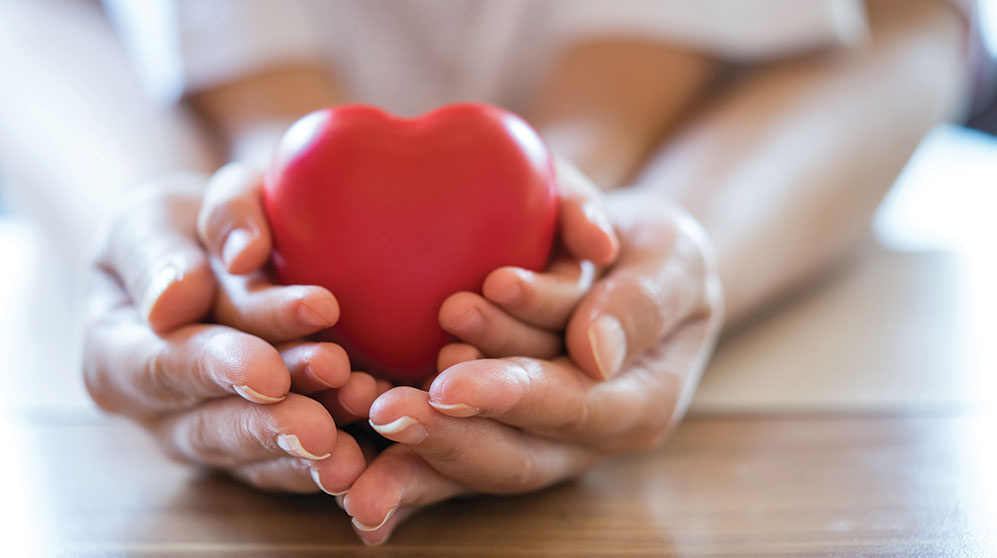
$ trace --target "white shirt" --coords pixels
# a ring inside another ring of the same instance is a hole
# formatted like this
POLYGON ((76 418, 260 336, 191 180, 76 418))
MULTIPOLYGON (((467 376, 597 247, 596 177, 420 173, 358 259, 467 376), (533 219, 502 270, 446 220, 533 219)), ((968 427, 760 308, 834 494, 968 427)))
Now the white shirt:
POLYGON ((700 50, 729 61, 755 61, 809 50, 854 44, 866 35, 865 9, 861 0, 254 0, 104 0, 132 55, 144 81, 157 97, 174 101, 186 92, 221 83, 269 65, 292 60, 319 60, 333 66, 354 101, 375 104, 401 115, 416 115, 439 105, 460 100, 491 102, 516 110, 558 50, 571 42, 594 36, 621 36, 660 40, 700 50))

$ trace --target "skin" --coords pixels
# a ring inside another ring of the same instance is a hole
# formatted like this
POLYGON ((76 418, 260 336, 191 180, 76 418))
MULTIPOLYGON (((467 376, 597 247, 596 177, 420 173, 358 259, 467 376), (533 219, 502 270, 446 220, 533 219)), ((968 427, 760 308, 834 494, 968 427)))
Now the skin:
POLYGON ((956 109, 961 26, 952 13, 931 3, 918 3, 898 12, 895 5, 875 3, 870 15, 872 35, 868 44, 852 52, 816 61, 789 61, 756 71, 735 90, 701 103, 715 64, 701 56, 656 45, 617 42, 583 45, 567 53, 540 94, 531 118, 554 148, 567 154, 609 191, 631 181, 634 185, 606 196, 606 208, 620 240, 620 255, 606 275, 590 284, 584 297, 559 299, 532 286, 548 308, 515 307, 501 297, 522 271, 499 270, 489 278, 481 295, 460 292, 442 305, 441 325, 464 343, 443 350, 440 375, 424 390, 402 387, 380 394, 370 409, 370 423, 379 433, 397 443, 370 463, 341 502, 368 544, 382 543, 397 524, 419 507, 460 494, 526 492, 571 476, 611 454, 655 447, 680 418, 727 310, 736 322, 767 300, 829 265, 859 239, 874 208, 922 136, 935 123, 956 109), (701 218, 719 256, 715 261, 703 230, 668 201, 675 198, 701 218), (946 71, 939 87, 911 96, 910 89, 946 71), (595 326, 608 316, 621 325, 622 340, 595 326), (463 319, 473 307, 488 323, 471 329, 463 319), (870 90, 870 77, 889 70, 893 79, 870 90), (569 359, 552 356, 562 329, 569 359), (823 165, 805 157, 815 145, 823 148, 823 165), (769 130, 792 130, 759 143, 756 136, 769 130), (786 203, 751 205, 749 194, 786 203), (658 136, 671 132, 674 140, 654 150, 658 136), (729 294, 725 305, 720 294, 722 283, 729 294), (690 112, 697 116, 691 123, 680 120, 690 112))
MULTIPOLYGON (((756 69, 735 89, 707 92, 715 66, 706 58, 665 45, 609 40, 580 45, 555 64, 528 115, 552 146, 580 168, 562 165, 567 184, 561 225, 565 256, 540 275, 497 269, 486 282, 483 294, 457 293, 441 307, 440 324, 461 341, 440 351, 440 375, 422 389, 388 386, 350 368, 338 346, 300 341, 339 318, 334 294, 318 288, 269 286, 257 272, 270 248, 258 201, 259 178, 251 166, 229 166, 209 178, 202 174, 158 180, 114 220, 92 269, 91 318, 85 345, 85 379, 95 402, 144 424, 171 456, 220 468, 262 489, 346 493, 339 498, 366 544, 382 544, 401 521, 420 507, 461 494, 527 492, 570 476, 610 455, 658 446, 680 419, 727 312, 736 320, 836 260, 861 234, 876 204, 923 134, 956 106, 963 29, 953 12, 932 1, 870 2, 872 40, 854 51, 756 69), (337 427, 368 416, 373 428, 396 443, 369 462, 359 442, 337 427), (471 332, 463 318, 473 308, 485 316, 484 325, 471 332), (196 323, 210 313, 226 325, 196 323), (562 341, 568 355, 548 359, 562 341), (592 182, 610 193, 598 196, 592 182), (821 157, 807 157, 818 145, 821 157)), ((261 161, 279 130, 305 112, 341 101, 340 88, 324 68, 302 65, 278 68, 195 95, 187 101, 202 125, 223 141, 216 157, 261 161)), ((147 157, 162 166, 207 170, 213 166, 163 150, 147 157)), ((81 174, 66 176, 60 184, 89 184, 81 174)), ((3 115, 16 131, 18 114, 3 115)))

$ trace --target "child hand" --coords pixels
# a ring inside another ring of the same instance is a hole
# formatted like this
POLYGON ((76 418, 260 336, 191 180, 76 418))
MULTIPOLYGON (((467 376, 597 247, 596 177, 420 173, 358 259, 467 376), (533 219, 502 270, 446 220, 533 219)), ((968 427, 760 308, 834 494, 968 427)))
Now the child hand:
MULTIPOLYGON (((603 267, 612 263, 617 255, 619 243, 597 188, 583 174, 564 161, 558 161, 557 170, 560 198, 558 243, 551 262, 545 271, 537 272, 515 267, 502 267, 489 274, 484 283, 481 295, 469 292, 455 293, 443 303, 439 315, 441 327, 462 342, 444 346, 438 358, 438 370, 442 371, 460 362, 485 357, 493 358, 519 356, 553 358, 564 353, 564 331, 571 315, 581 298, 590 288, 603 267)), ((602 376, 598 367, 585 369, 596 378, 602 376)))
POLYGON ((609 208, 620 239, 619 257, 607 274, 593 285, 572 314, 567 329, 567 344, 573 358, 536 359, 519 357, 461 362, 441 372, 426 391, 405 387, 392 389, 374 401, 369 420, 377 432, 396 442, 376 457, 351 487, 343 502, 359 534, 369 545, 384 542, 399 522, 422 506, 467 493, 515 493, 535 490, 575 475, 612 454, 655 448, 680 420, 721 327, 722 297, 716 269, 705 234, 689 216, 664 200, 639 193, 611 196, 609 208), (611 357, 605 375, 593 375, 600 350, 611 357), (606 342, 600 324, 615 320, 618 335, 606 342))
POLYGON ((338 425, 342 426, 366 418, 370 406, 376 397, 390 388, 391 384, 362 372, 351 372, 348 356, 340 346, 332 343, 306 341, 306 337, 334 325, 339 318, 339 305, 331 292, 319 286, 287 286, 272 284, 263 269, 272 250, 269 226, 263 212, 261 195, 262 177, 254 168, 233 162, 219 170, 211 179, 206 190, 198 221, 200 237, 212 258, 212 266, 219 283, 219 293, 214 305, 214 318, 218 322, 254 335, 275 345, 283 353, 291 378, 291 391, 312 396, 328 407, 338 425))

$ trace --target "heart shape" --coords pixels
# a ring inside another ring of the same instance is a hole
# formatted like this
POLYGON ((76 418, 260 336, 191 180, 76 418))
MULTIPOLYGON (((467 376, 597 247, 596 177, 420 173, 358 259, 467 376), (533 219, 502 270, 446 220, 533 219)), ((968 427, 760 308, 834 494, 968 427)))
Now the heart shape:
POLYGON ((263 201, 273 234, 272 264, 278 280, 285 284, 319 285, 330 290, 340 303, 341 317, 336 326, 322 333, 322 338, 342 344, 350 356, 353 367, 396 382, 415 383, 434 373, 436 354, 449 339, 438 323, 439 307, 448 296, 462 290, 479 292, 486 275, 502 265, 542 270, 550 255, 556 230, 557 196, 552 156, 535 131, 519 117, 490 105, 464 103, 446 106, 414 119, 399 118, 374 107, 355 105, 324 109, 302 118, 286 132, 264 184, 263 201))

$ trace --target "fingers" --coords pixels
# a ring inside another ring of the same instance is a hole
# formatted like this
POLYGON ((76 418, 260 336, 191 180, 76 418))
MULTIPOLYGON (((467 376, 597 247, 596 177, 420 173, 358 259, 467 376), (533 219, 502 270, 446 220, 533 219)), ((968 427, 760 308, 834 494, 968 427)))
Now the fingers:
POLYGON ((566 331, 566 343, 569 355, 584 370, 596 378, 605 379, 611 378, 636 356, 648 350, 693 314, 706 310, 707 279, 716 275, 708 262, 701 233, 690 218, 659 216, 636 220, 627 225, 633 229, 623 232, 624 244, 618 261, 608 275, 596 283, 572 316, 566 331))
POLYGON ((336 438, 336 443, 330 458, 317 461, 308 461, 312 479, 321 490, 329 495, 340 496, 346 493, 365 469, 367 464, 365 457, 355 438, 343 431, 339 431, 336 438))
POLYGON ((272 284, 262 272, 239 276, 230 274, 219 268, 220 290, 214 312, 215 321, 263 338, 272 343, 279 343, 307 336, 332 326, 338 321, 340 313, 338 302, 327 289, 316 286, 280 286, 272 284))
POLYGON ((439 312, 439 319, 441 327, 450 334, 475 347, 485 354, 497 357, 519 355, 527 355, 542 358, 553 357, 561 352, 562 340, 561 335, 519 321, 476 294, 468 292, 460 292, 446 298, 439 312))
POLYGON ((390 389, 390 384, 382 380, 377 380, 365 372, 352 372, 346 383, 338 389, 321 392, 315 397, 330 411, 337 422, 342 425, 348 424, 368 417, 370 407, 379 395, 390 389))
POLYGON ((430 394, 414 388, 397 387, 380 396, 371 408, 370 424, 382 436, 410 447, 438 472, 472 490, 493 493, 514 493, 534 490, 570 475, 592 462, 594 455, 583 446, 541 438, 486 418, 455 418, 442 414, 428 405, 430 394))
POLYGON ((556 439, 583 441, 592 446, 606 449, 641 448, 646 440, 660 434, 671 420, 675 403, 684 384, 678 374, 682 369, 663 365, 634 367, 610 382, 599 382, 585 375, 568 360, 546 361, 532 359, 473 360, 456 365, 441 373, 429 390, 429 404, 441 413, 454 417, 488 417, 514 427, 556 439))
POLYGON ((279 354, 272 346, 257 338, 223 326, 201 324, 183 327, 163 336, 156 335, 145 325, 131 307, 124 306, 105 314, 87 328, 84 352, 84 375, 87 387, 96 403, 106 410, 139 418, 186 407, 205 399, 237 394, 247 400, 262 404, 278 402, 284 398, 290 386, 290 376, 279 354))
POLYGON ((350 365, 348 357, 344 349, 338 345, 331 343, 294 342, 277 347, 289 371, 291 380, 291 390, 297 393, 310 394, 333 388, 338 388, 346 384, 350 376, 350 365))
POLYGON ((261 195, 262 175, 247 165, 236 163, 230 163, 218 171, 209 181, 197 223, 199 233, 209 252, 223 263, 227 271, 233 274, 243 274, 262 267, 269 257, 271 250, 271 239, 270 230, 263 211, 261 195))
POLYGON ((355 481, 343 501, 344 510, 352 516, 357 533, 366 544, 371 546, 383 544, 397 526, 409 515, 419 508, 463 494, 466 490, 431 467, 416 453, 406 446, 397 444, 389 447, 379 455, 355 481))
POLYGON ((169 331, 183 324, 196 322, 209 312, 215 293, 215 283, 206 258, 197 240, 195 218, 200 202, 198 177, 176 177, 173 183, 159 186, 135 203, 112 224, 99 265, 123 284, 125 291, 153 330, 160 333, 169 331))
POLYGON ((318 461, 286 456, 246 464, 230 469, 232 476, 250 485, 263 490, 284 492, 313 493, 320 490, 334 496, 339 496, 345 493, 364 470, 366 463, 358 445, 353 437, 341 431, 337 435, 335 446, 330 457, 318 461))
MULTIPOLYGON (((483 358, 485 357, 478 349, 471 345, 460 343, 451 343, 444 346, 440 351, 437 358, 437 370, 441 372, 452 366, 461 362, 483 358)), ((428 389, 432 382, 426 384, 425 388, 428 389)))
POLYGON ((231 467, 283 456, 290 456, 311 461, 323 460, 331 456, 336 444, 337 436, 336 426, 328 412, 316 401, 298 394, 289 394, 285 400, 271 405, 252 404, 236 397, 228 397, 207 402, 190 410, 168 415, 149 422, 150 427, 168 454, 186 461, 220 467, 231 467))
POLYGON ((514 317, 532 325, 556 331, 564 330, 570 315, 580 300, 592 285, 595 277, 595 266, 589 261, 562 257, 554 260, 545 272, 540 273, 514 267, 502 267, 490 273, 484 282, 482 291, 485 298, 494 303, 514 317))
POLYGON ((557 172, 561 201, 559 212, 559 227, 560 239, 570 253, 578 259, 589 260, 598 265, 607 265, 615 259, 619 248, 619 242, 607 213, 603 207, 602 197, 597 187, 574 166, 562 159, 557 160, 557 172))

